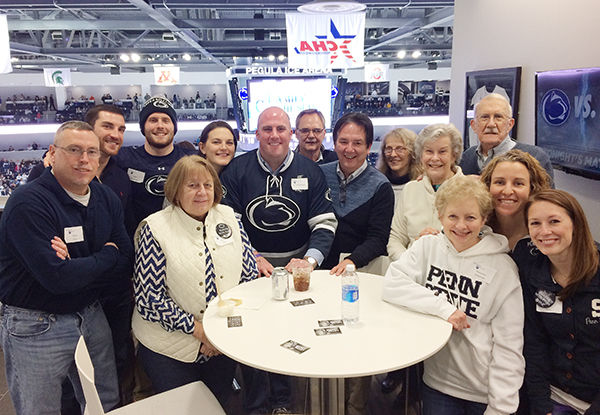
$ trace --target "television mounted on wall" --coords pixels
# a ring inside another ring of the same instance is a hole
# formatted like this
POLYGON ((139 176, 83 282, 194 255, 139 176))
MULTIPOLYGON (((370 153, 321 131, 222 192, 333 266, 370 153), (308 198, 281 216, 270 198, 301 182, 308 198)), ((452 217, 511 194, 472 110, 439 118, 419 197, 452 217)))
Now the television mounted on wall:
POLYGON ((332 110, 333 103, 332 94, 332 79, 328 77, 282 77, 278 78, 254 78, 247 81, 248 98, 247 102, 248 116, 248 133, 256 130, 259 116, 264 109, 271 106, 277 106, 285 110, 289 116, 293 127, 298 113, 305 109, 312 108, 318 109, 325 116, 325 125, 327 129, 331 128, 332 110))
POLYGON ((568 173, 595 179, 600 179, 600 68, 582 68, 578 69, 543 71, 536 73, 536 145, 544 149, 548 154, 554 166, 568 173))

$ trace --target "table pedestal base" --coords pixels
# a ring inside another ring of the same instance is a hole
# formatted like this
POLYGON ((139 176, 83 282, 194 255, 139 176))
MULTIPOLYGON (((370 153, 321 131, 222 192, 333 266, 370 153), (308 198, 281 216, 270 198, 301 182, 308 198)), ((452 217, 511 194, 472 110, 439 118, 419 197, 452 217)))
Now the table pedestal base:
POLYGON ((331 414, 344 415, 345 411, 345 388, 344 378, 312 378, 309 380, 311 409, 310 414, 331 414))

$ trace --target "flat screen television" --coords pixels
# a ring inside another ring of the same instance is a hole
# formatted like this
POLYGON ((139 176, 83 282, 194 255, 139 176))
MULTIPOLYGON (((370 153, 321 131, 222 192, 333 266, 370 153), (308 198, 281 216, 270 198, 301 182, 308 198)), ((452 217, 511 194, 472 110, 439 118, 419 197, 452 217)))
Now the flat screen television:
POLYGON ((544 149, 548 154, 554 166, 560 168, 568 173, 580 175, 589 178, 600 179, 600 68, 584 68, 577 69, 536 72, 536 144, 544 149))
POLYGON ((259 115, 265 109, 271 106, 277 106, 283 108, 290 117, 293 129, 296 117, 303 109, 315 108, 322 112, 325 118, 325 128, 331 128, 332 98, 332 78, 312 78, 256 78, 247 80, 248 96, 247 106, 248 110, 248 129, 250 133, 256 130, 259 115))

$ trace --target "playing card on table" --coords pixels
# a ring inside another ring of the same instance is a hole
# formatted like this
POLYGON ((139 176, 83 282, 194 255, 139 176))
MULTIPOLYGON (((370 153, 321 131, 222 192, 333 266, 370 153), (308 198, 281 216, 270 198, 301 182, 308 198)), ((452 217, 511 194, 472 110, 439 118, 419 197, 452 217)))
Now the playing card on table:
POLYGON ((227 318, 227 323, 229 328, 236 327, 242 327, 242 316, 231 316, 227 318))
POLYGON ((280 345, 285 348, 293 351, 299 354, 301 354, 310 349, 310 348, 292 340, 289 340, 285 342, 280 345))
POLYGON ((318 323, 319 327, 341 326, 345 325, 342 319, 331 319, 329 320, 318 320, 318 323))
POLYGON ((320 328, 314 329, 316 335, 319 336, 329 335, 336 334, 340 334, 342 333, 340 327, 322 327, 320 328))
POLYGON ((316 303, 310 298, 307 298, 305 299, 290 301, 290 302, 294 307, 308 305, 316 303))

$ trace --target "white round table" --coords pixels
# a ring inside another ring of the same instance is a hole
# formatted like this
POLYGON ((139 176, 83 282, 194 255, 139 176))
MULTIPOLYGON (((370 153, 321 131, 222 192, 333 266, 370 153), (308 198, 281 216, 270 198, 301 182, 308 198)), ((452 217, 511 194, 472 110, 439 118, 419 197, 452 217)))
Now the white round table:
POLYGON ((438 317, 418 313, 384 302, 381 298, 383 277, 359 272, 360 284, 360 321, 355 325, 342 325, 340 334, 317 336, 313 330, 319 327, 318 320, 341 319, 341 277, 329 275, 329 271, 321 270, 312 272, 309 291, 296 293, 290 276, 290 292, 287 300, 279 301, 271 299, 271 278, 262 278, 234 287, 223 294, 223 298, 240 298, 243 304, 235 308, 233 315, 242 316, 242 327, 228 327, 227 318, 217 315, 217 298, 210 302, 204 316, 203 323, 206 334, 211 343, 224 354, 237 361, 253 367, 281 374, 314 378, 336 378, 355 377, 382 373, 406 367, 422 361, 439 351, 447 342, 452 332, 452 326, 438 317), (293 340, 311 348, 301 355, 280 345, 288 340, 293 340), (312 297, 314 304, 295 307, 289 301, 312 297))

